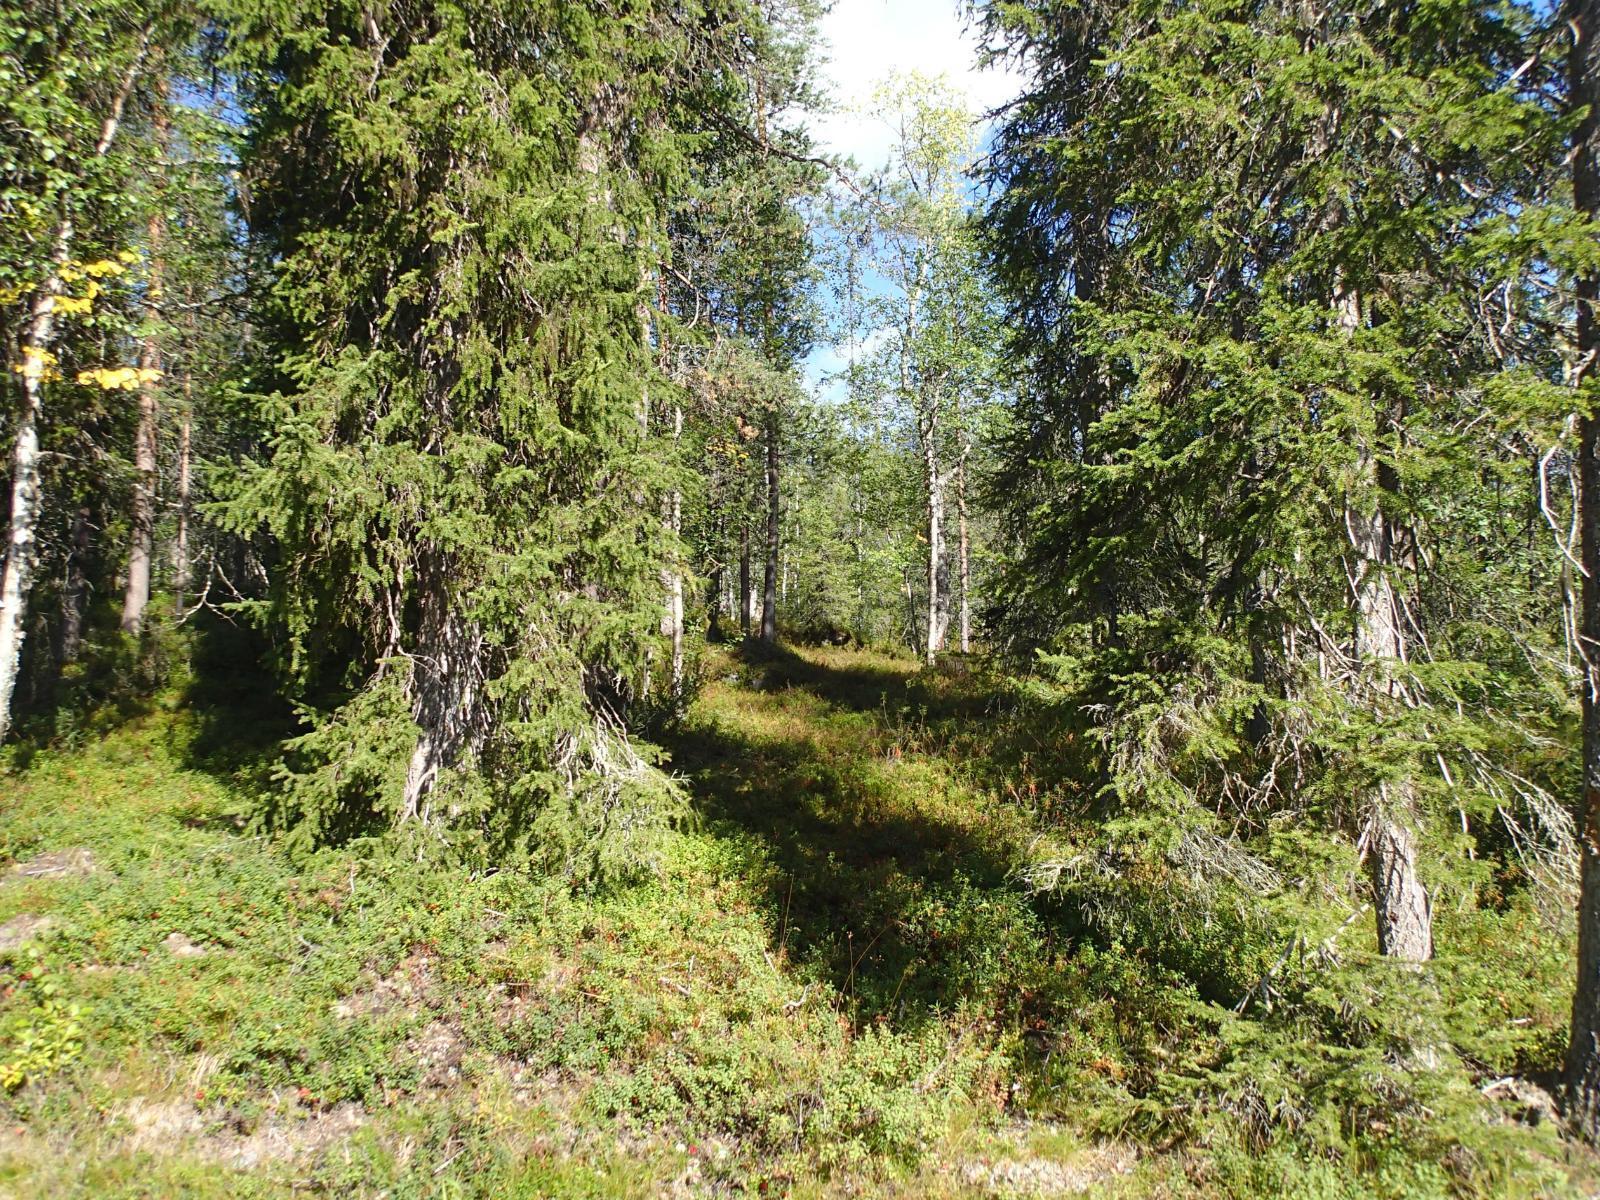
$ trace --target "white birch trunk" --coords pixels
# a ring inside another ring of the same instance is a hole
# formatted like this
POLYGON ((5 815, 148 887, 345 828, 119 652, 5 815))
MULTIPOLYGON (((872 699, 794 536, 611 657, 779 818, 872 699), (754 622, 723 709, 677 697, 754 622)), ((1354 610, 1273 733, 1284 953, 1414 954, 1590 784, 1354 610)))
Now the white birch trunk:
MULTIPOLYGON (((39 451, 39 424, 43 407, 43 393, 56 334, 55 309, 63 290, 62 270, 70 260, 74 236, 73 218, 65 212, 58 223, 53 241, 50 270, 34 296, 21 341, 23 397, 11 459, 10 511, 4 564, 0 571, 0 741, 8 735, 25 634, 25 608, 36 560, 40 494, 39 451)), ((147 28, 105 120, 95 150, 95 157, 104 157, 115 139, 124 109, 145 60, 150 32, 147 28)))

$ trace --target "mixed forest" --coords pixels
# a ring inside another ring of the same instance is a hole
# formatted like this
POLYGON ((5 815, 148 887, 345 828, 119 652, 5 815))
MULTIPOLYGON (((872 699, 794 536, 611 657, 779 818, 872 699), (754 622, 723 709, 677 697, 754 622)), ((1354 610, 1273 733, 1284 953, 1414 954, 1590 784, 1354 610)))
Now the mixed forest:
POLYGON ((851 118, 888 132, 883 160, 859 163, 818 143, 814 116, 833 110, 815 0, 0 0, 0 441, 7 459, 0 597, 0 1195, 31 1196, 1560 1197, 1600 1192, 1600 1, 1585 0, 972 0, 959 6, 975 56, 1023 81, 1013 101, 978 112, 946 77, 888 73, 851 118))

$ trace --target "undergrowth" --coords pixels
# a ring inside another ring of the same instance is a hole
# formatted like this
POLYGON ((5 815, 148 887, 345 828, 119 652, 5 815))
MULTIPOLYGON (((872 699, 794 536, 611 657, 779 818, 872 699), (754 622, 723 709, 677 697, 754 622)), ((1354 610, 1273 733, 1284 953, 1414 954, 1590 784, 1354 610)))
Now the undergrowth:
POLYGON ((271 794, 272 738, 230 735, 214 697, 165 695, 98 735, 11 756, 0 802, 0 904, 0 1085, 4 1086, 0 1189, 34 1195, 649 1196, 673 1194, 981 1196, 1023 1194, 1398 1197, 1577 1194, 1594 1183, 1591 1162, 1494 1082, 1549 1072, 1561 1052, 1570 944, 1514 885, 1483 904, 1464 895, 1437 914, 1441 959, 1424 977, 1388 970, 1372 952, 1350 846, 1287 827, 1266 859, 1279 882, 1264 891, 1194 874, 1163 855, 1109 857, 1095 834, 1105 815, 1074 757, 1082 737, 1073 714, 1031 704, 1016 684, 969 669, 927 673, 884 653, 821 650, 754 658, 718 652, 701 698, 665 741, 696 809, 647 879, 588 887, 562 872, 440 870, 362 841, 338 850, 288 846, 253 823, 271 794))

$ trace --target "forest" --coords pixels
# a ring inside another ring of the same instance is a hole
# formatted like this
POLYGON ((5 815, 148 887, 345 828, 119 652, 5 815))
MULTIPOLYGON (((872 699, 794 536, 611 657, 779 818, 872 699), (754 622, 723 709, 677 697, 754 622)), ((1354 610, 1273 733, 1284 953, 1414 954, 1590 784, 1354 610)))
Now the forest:
POLYGON ((7 460, 0 598, 0 1197, 1127 1197, 1587 1197, 1600 1185, 1600 0, 0 0, 0 443, 7 460), (981 102, 959 77, 823 34, 839 14, 893 12, 895 44, 922 36, 1011 91, 981 102), (858 153, 825 132, 871 131, 858 153))

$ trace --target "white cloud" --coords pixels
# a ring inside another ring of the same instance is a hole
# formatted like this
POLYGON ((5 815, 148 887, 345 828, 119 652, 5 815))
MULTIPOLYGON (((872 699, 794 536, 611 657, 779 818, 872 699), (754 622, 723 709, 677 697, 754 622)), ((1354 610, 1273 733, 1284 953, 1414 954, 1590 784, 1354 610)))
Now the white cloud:
POLYGON ((891 141, 890 129, 856 111, 869 99, 875 87, 892 73, 945 74, 978 114, 997 106, 1018 93, 1022 77, 1007 69, 977 70, 977 39, 965 29, 957 0, 840 0, 822 21, 820 31, 827 59, 822 76, 839 111, 810 115, 808 125, 821 150, 854 157, 861 166, 873 169, 887 159, 891 141))

